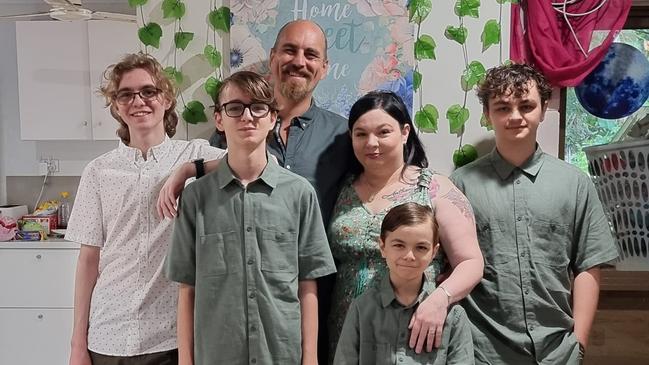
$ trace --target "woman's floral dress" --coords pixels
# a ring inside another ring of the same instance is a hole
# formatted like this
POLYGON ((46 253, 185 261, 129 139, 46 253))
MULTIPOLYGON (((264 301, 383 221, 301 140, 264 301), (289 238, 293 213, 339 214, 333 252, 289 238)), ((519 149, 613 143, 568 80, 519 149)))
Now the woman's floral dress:
MULTIPOLYGON (((363 293, 368 287, 378 284, 381 277, 387 273, 387 266, 380 253, 379 244, 380 228, 384 217, 392 207, 409 202, 414 202, 424 205, 431 206, 431 189, 436 189, 437 185, 431 183, 433 172, 427 169, 422 169, 415 188, 400 196, 393 204, 375 214, 368 210, 358 196, 352 185, 353 177, 348 177, 340 193, 335 206, 329 230, 329 238, 332 252, 337 262, 336 282, 334 287, 329 318, 329 326, 330 356, 332 360, 347 311, 353 299, 363 293)), ((440 264, 442 260, 438 254, 430 268, 439 272, 440 264)))

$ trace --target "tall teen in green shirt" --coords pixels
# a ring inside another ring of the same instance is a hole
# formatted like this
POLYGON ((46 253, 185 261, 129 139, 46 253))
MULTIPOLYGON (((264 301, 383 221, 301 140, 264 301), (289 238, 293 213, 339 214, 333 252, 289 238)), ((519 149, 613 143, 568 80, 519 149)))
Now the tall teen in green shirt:
POLYGON ((454 172, 451 178, 472 204, 475 213, 479 243, 485 259, 484 277, 462 304, 472 324, 476 364, 576 364, 582 359, 597 306, 599 290, 600 266, 616 259, 617 253, 609 227, 595 189, 589 178, 575 167, 542 152, 536 142, 537 129, 543 120, 551 90, 543 75, 529 66, 512 64, 490 69, 478 92, 485 114, 495 133, 496 147, 490 154, 454 172))
POLYGON ((328 244, 315 191, 305 179, 279 166, 266 152, 265 138, 274 124, 277 113, 271 87, 256 73, 241 71, 225 79, 218 96, 215 116, 217 127, 225 133, 229 143, 228 153, 215 171, 189 185, 183 194, 180 204, 171 247, 167 259, 167 274, 170 279, 181 283, 178 308, 178 324, 179 364, 315 364, 317 359, 318 300, 316 278, 336 272, 328 244))

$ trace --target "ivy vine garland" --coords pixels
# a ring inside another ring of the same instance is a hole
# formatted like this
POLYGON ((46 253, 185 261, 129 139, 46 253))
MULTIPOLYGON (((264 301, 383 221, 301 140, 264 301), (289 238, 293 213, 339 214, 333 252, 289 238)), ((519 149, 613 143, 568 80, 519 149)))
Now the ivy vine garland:
MULTIPOLYGON (((216 0, 210 0, 210 12, 207 17, 206 29, 208 34, 203 52, 204 59, 214 70, 213 74, 208 77, 203 86, 203 90, 214 101, 223 77, 221 68, 223 57, 216 47, 217 37, 217 32, 230 33, 230 10, 227 6, 217 7, 216 0), (208 36, 211 30, 212 37, 208 36)), ((180 0, 164 0, 161 5, 163 19, 174 19, 174 44, 173 65, 165 67, 164 71, 180 90, 185 78, 177 64, 177 55, 179 51, 184 51, 194 39, 194 33, 184 31, 181 23, 186 11, 186 4, 180 0)), ((139 9, 142 19, 143 26, 138 29, 138 37, 143 46, 146 54, 149 46, 158 49, 163 35, 163 31, 160 25, 154 22, 145 22, 143 7, 149 0, 128 0, 129 6, 139 9)), ((203 103, 197 100, 185 101, 181 91, 179 95, 183 106, 181 117, 189 124, 206 123, 208 120, 203 103)))
MULTIPOLYGON (((468 50, 466 44, 470 32, 464 23, 466 17, 478 19, 481 0, 455 0, 454 12, 458 19, 458 25, 448 25, 444 33, 445 37, 461 46, 464 64, 464 69, 460 77, 459 84, 464 93, 462 102, 451 105, 447 110, 445 116, 449 123, 450 132, 460 136, 458 149, 453 152, 453 162, 457 168, 476 159, 477 153, 475 147, 469 144, 462 144, 466 124, 470 117, 470 111, 466 106, 468 93, 484 80, 486 70, 483 64, 477 60, 469 61, 468 50)), ((438 129, 439 112, 433 104, 424 104, 422 98, 422 82, 423 76, 419 69, 419 62, 426 59, 435 60, 435 42, 430 35, 421 34, 421 24, 429 14, 432 8, 431 0, 412 0, 408 5, 410 22, 415 24, 416 31, 415 42, 415 66, 413 88, 419 95, 419 109, 415 114, 415 124, 420 131, 427 133, 436 133, 438 129)), ((482 53, 494 45, 500 45, 499 63, 502 63, 502 44, 501 40, 502 6, 506 3, 516 3, 518 0, 495 0, 499 5, 499 19, 490 19, 485 22, 481 35, 482 53)), ((483 127, 490 129, 483 114, 480 123, 483 127)))

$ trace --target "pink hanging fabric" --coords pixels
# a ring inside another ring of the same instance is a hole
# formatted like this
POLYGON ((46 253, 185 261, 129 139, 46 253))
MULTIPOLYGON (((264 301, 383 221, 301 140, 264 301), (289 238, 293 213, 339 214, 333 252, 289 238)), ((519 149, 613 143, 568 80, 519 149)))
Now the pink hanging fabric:
MULTIPOLYGON (((526 0, 512 5, 511 24, 510 57, 514 62, 526 62, 534 65, 556 86, 576 86, 597 66, 605 55, 617 32, 623 28, 630 9, 632 0, 609 0, 598 10, 591 14, 578 17, 569 16, 568 18, 588 58, 582 53, 562 14, 553 8, 552 3, 559 3, 563 0, 526 0), (589 51, 592 35, 595 30, 610 30, 603 43, 589 51)), ((570 13, 584 13, 597 7, 603 0, 581 0, 567 7, 566 11, 570 13)))

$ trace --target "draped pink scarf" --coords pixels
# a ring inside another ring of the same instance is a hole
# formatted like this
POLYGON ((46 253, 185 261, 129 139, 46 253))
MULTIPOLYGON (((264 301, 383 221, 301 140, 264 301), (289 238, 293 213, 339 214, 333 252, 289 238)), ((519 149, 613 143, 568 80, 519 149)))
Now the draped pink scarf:
MULTIPOLYGON (((589 15, 568 18, 587 56, 582 53, 562 14, 553 9, 551 2, 559 3, 563 0, 528 0, 518 4, 512 4, 511 25, 510 58, 515 62, 525 62, 533 65, 539 69, 553 85, 562 87, 578 85, 600 62, 605 55, 616 34, 623 28, 630 9, 632 0, 608 0, 600 9, 589 15), (594 30, 609 30, 607 37, 601 45, 589 50, 592 35, 594 30)), ((572 5, 568 5, 566 11, 572 13, 583 13, 595 8, 603 0, 582 0, 572 5)))

